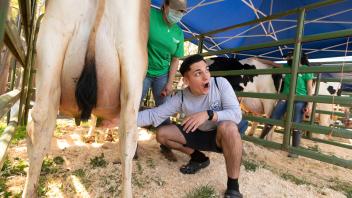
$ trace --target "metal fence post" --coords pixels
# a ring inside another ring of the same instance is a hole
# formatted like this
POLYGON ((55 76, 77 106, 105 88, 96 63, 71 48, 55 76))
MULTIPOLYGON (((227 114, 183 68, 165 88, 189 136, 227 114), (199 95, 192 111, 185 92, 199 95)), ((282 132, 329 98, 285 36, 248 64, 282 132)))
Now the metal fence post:
POLYGON ((290 134, 292 126, 292 121, 294 104, 294 100, 296 89, 297 72, 300 64, 300 57, 302 44, 301 43, 303 35, 304 29, 304 27, 305 9, 300 9, 299 12, 298 19, 296 36, 296 40, 293 57, 293 63, 291 67, 291 75, 290 90, 287 102, 287 108, 285 124, 285 130, 283 142, 283 148, 284 150, 288 150, 290 142, 290 134))

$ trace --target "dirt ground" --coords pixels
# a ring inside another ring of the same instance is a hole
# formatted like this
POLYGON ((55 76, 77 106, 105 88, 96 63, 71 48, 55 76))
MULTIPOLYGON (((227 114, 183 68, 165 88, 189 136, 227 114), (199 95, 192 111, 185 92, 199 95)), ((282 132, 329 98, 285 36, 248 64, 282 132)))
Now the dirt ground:
MULTIPOLYGON (((74 120, 58 120, 58 126, 51 144, 51 150, 45 161, 40 180, 40 197, 117 197, 121 191, 120 184, 121 180, 118 141, 109 142, 104 141, 105 130, 97 130, 95 143, 88 144, 84 142, 84 136, 88 130, 88 126, 75 127, 74 120)), ((331 197, 335 198, 344 197, 352 197, 352 170, 302 157, 296 159, 288 158, 286 152, 261 147, 249 142, 244 142, 244 154, 240 178, 240 190, 245 197, 331 197)), ((191 197, 189 193, 197 187, 205 186, 212 187, 214 194, 204 197, 221 197, 225 191, 227 178, 224 159, 221 154, 207 153, 211 160, 210 166, 194 175, 183 175, 178 169, 189 160, 188 156, 175 151, 178 162, 168 162, 159 152, 159 147, 152 132, 141 130, 138 152, 139 158, 133 161, 133 188, 135 197, 164 197, 168 198, 191 197)), ((302 141, 305 147, 314 148, 321 152, 331 154, 348 159, 352 159, 352 150, 325 145, 307 141, 302 141)), ((6 179, 7 191, 15 198, 22 191, 25 179, 25 173, 9 175, 6 179)), ((25 141, 23 140, 16 145, 11 146, 8 157, 13 167, 20 161, 27 164, 25 141)), ((281 134, 275 134, 274 141, 281 141, 281 134)), ((113 136, 117 140, 116 131, 113 136)))

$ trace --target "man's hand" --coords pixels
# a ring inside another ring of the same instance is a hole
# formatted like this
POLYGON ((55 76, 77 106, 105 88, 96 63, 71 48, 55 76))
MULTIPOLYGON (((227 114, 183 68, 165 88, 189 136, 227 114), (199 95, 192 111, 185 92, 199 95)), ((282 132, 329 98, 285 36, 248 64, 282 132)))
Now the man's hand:
POLYGON ((183 128, 186 132, 186 133, 190 132, 194 132, 197 128, 207 120, 208 120, 208 113, 205 111, 201 112, 199 112, 186 117, 183 121, 182 124, 183 128))
POLYGON ((311 107, 307 106, 309 107, 305 107, 303 110, 304 115, 306 116, 310 116, 311 114, 311 107))
POLYGON ((161 96, 164 97, 169 95, 173 90, 172 83, 167 83, 167 84, 161 93, 161 96))

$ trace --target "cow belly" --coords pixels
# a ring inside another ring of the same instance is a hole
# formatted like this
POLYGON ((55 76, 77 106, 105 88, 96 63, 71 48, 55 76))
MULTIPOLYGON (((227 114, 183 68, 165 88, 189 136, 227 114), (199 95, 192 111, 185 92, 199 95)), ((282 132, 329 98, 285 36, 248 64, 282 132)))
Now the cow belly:
POLYGON ((241 105, 244 110, 250 112, 257 114, 265 114, 263 106, 260 100, 261 99, 251 98, 243 98, 241 102, 241 105))

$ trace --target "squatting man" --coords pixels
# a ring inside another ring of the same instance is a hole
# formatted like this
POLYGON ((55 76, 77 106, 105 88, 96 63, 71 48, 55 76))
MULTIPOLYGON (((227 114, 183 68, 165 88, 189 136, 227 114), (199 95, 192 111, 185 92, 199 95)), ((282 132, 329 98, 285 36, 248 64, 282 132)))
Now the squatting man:
POLYGON ((185 59, 181 65, 180 69, 186 88, 167 98, 165 103, 155 108, 142 111, 138 114, 138 126, 146 126, 150 125, 157 126, 156 138, 159 143, 182 152, 190 156, 190 161, 179 169, 184 174, 193 174, 209 165, 210 161, 208 157, 201 151, 209 151, 223 153, 226 163, 227 177, 228 175, 227 188, 224 195, 227 198, 242 197, 239 188, 238 180, 239 176, 242 153, 242 142, 240 134, 238 130, 238 125, 242 118, 241 110, 235 94, 230 84, 225 78, 219 77, 215 78, 211 76, 207 65, 201 55, 194 55, 185 59), (181 125, 173 124, 159 126, 163 121, 176 113, 181 113, 185 116, 181 125))

